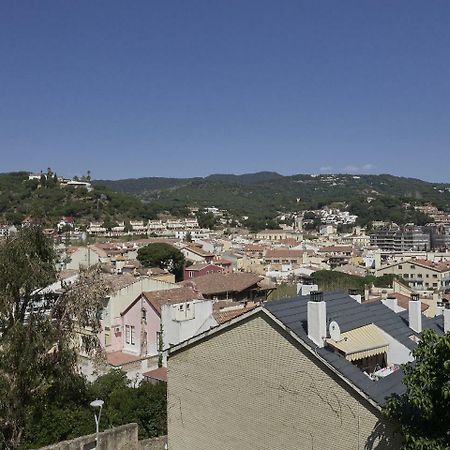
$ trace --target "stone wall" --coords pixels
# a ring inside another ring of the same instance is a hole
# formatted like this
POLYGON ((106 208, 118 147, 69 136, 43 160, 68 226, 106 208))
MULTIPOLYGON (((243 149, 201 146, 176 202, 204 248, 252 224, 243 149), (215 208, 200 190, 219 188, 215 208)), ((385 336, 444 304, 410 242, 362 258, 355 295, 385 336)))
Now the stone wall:
MULTIPOLYGON (((99 433, 99 450, 140 450, 141 448, 138 443, 138 425, 134 423, 121 426, 99 433)), ((84 436, 68 441, 64 441, 57 444, 41 448, 40 450, 90 450, 95 449, 95 443, 96 434, 84 436)), ((148 449, 144 447, 145 450, 153 450, 150 446, 148 449)), ((155 450, 159 448, 156 446, 155 450)))
POLYGON ((165 446, 167 442, 167 436, 162 436, 160 437, 152 438, 144 440, 139 441, 139 450, 165 450, 165 446))

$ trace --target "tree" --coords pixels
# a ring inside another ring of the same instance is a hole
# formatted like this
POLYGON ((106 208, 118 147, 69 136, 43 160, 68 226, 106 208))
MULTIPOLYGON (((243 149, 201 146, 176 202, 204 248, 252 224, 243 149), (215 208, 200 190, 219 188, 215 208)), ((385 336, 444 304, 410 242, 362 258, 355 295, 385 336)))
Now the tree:
POLYGON ((77 341, 79 328, 88 327, 92 332, 84 341, 86 351, 95 352, 99 345, 97 334, 100 329, 98 314, 108 290, 102 279, 99 269, 95 267, 81 273, 77 282, 65 288, 63 294, 57 295, 44 289, 56 280, 55 265, 55 255, 49 242, 38 227, 27 227, 13 237, 7 239, 0 244, 0 445, 8 449, 18 449, 24 439, 26 427, 32 417, 40 414, 52 400, 64 397, 64 393, 75 392, 80 384, 80 378, 76 370, 76 350, 73 344, 77 341))
POLYGON ((200 228, 213 229, 214 229, 215 226, 217 222, 217 219, 212 212, 199 212, 197 213, 197 217, 198 223, 200 228))
POLYGON ((163 243, 153 243, 139 249, 137 257, 138 261, 146 267, 159 267, 165 269, 174 274, 178 281, 182 280, 182 275, 185 262, 185 258, 181 251, 169 244, 163 243))
POLYGON ((403 365, 403 369, 405 373, 404 383, 406 387, 406 392, 400 396, 395 396, 391 398, 386 407, 385 412, 389 419, 393 419, 399 423, 403 436, 405 450, 442 450, 450 448, 450 332, 440 337, 432 330, 427 329, 422 332, 421 340, 413 352, 415 363, 403 365))

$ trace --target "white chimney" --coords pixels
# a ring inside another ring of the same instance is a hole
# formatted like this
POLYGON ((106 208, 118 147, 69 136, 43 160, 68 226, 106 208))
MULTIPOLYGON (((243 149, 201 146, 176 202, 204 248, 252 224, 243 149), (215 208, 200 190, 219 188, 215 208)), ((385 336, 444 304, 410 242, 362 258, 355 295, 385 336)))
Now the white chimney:
POLYGON ((326 323, 326 302, 322 300, 324 295, 320 292, 312 292, 310 295, 311 300, 307 303, 307 322, 308 336, 314 343, 320 347, 324 347, 324 341, 326 337, 327 330, 326 323))
POLYGON ((417 294, 411 294, 411 299, 409 302, 409 327, 414 331, 418 333, 422 333, 422 323, 421 306, 421 302, 417 294))
POLYGON ((445 308, 443 312, 444 320, 444 333, 450 332, 450 308, 445 308))
POLYGON ((385 300, 382 300, 382 303, 393 311, 396 312, 398 312, 398 301, 396 297, 391 297, 387 296, 389 297, 385 300))

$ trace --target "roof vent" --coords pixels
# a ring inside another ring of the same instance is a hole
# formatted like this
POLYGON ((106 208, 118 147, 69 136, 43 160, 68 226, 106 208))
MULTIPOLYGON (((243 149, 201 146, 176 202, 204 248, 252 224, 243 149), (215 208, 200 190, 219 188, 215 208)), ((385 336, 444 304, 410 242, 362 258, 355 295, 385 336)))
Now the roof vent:
POLYGON ((315 302, 319 302, 323 301, 323 292, 321 291, 314 291, 310 292, 310 301, 315 302))
POLYGON ((411 293, 410 300, 411 301, 419 301, 419 294, 417 293, 411 293))

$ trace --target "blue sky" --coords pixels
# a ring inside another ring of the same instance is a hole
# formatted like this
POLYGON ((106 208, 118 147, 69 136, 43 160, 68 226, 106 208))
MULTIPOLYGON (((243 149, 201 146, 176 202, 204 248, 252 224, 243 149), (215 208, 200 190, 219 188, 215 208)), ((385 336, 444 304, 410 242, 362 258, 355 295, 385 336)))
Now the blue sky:
POLYGON ((438 181, 450 181, 450 1, 387 0, 323 1, 208 0, 122 1, 3 0, 0 4, 0 171, 52 169, 66 176, 92 171, 94 178, 119 178, 149 176, 201 176, 213 173, 238 173, 272 170, 285 174, 330 172, 389 173, 438 181))

